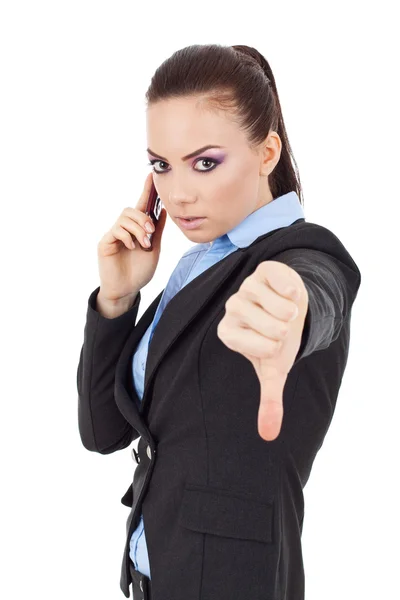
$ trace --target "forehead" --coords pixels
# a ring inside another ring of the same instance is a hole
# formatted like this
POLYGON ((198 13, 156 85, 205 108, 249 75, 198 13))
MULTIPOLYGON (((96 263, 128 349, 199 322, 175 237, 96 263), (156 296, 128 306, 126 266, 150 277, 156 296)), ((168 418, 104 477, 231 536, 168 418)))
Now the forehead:
POLYGON ((174 139, 180 143, 184 141, 186 146, 200 147, 211 142, 227 145, 240 135, 240 131, 230 115, 225 111, 217 111, 209 107, 197 97, 193 98, 178 98, 163 100, 148 107, 146 113, 146 121, 148 145, 155 150, 161 150, 159 146, 171 148, 174 139))

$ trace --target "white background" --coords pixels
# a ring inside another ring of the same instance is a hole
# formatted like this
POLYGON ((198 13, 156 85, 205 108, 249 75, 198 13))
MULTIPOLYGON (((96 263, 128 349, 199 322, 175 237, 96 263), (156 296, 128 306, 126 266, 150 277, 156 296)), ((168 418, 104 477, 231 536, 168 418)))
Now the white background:
MULTIPOLYGON (((142 6, 132 1, 25 1, 7 0, 0 8, 0 157, 2 316, 2 462, 1 527, 2 569, 0 597, 10 599, 123 599, 119 581, 128 509, 119 502, 134 473, 129 449, 105 456, 84 450, 78 432, 76 374, 89 294, 99 285, 96 246, 126 206, 135 206, 148 171, 144 96, 155 68, 178 48, 197 43, 246 44, 257 48, 272 64, 289 139, 299 166, 307 220, 328 227, 339 237, 360 268, 363 280, 353 309, 350 353, 333 420, 306 486, 303 544, 307 600, 370 600, 399 597, 399 461, 398 438, 399 285, 398 84, 398 27, 394 16, 395 2, 320 2, 204 3, 152 2, 142 6)), ((182 253, 193 245, 169 219, 164 232, 161 257, 154 279, 143 289, 139 317, 164 286, 182 253)))

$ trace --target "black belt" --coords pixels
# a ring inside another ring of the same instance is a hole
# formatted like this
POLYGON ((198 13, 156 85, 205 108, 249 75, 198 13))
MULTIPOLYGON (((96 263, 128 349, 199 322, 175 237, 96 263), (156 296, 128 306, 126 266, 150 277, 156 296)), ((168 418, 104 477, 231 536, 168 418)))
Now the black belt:
POLYGON ((151 587, 151 580, 147 576, 136 569, 131 559, 129 559, 130 572, 132 579, 132 584, 133 600, 152 600, 151 587))

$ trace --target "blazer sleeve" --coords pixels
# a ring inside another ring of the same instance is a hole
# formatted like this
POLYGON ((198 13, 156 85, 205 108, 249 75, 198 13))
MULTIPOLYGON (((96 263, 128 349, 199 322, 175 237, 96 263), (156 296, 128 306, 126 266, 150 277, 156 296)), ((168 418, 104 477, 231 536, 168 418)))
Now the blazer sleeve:
POLYGON ((277 255, 272 259, 288 265, 300 275, 307 290, 309 301, 303 332, 301 344, 294 363, 316 351, 325 349, 338 338, 343 323, 349 316, 361 282, 361 274, 357 266, 349 255, 347 264, 329 254, 318 250, 301 248, 287 250, 277 255))
POLYGON ((101 315, 96 309, 96 301, 100 286, 89 295, 84 333, 84 339, 80 354, 80 358, 77 371, 78 407, 78 421, 80 437, 85 448, 91 451, 108 454, 126 447, 140 435, 124 417, 117 407, 114 396, 114 386, 116 365, 125 343, 135 325, 141 297, 140 291, 134 304, 128 311, 118 317, 109 319, 101 315))

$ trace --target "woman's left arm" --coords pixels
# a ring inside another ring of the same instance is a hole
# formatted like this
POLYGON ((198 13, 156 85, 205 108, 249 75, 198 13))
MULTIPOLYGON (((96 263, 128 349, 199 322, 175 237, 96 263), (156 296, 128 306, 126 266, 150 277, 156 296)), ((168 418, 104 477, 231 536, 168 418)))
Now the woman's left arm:
POLYGON ((245 279, 238 291, 229 298, 225 305, 225 315, 218 324, 217 335, 228 348, 244 355, 253 365, 260 383, 260 407, 258 421, 258 429, 261 437, 267 440, 276 439, 281 427, 283 414, 283 392, 288 374, 296 362, 316 351, 327 348, 339 336, 343 323, 349 315, 361 281, 361 275, 354 262, 346 264, 326 253, 312 249, 300 248, 287 250, 259 264, 253 273, 245 279), (297 292, 298 296, 293 296, 291 292, 297 292))
POLYGON ((316 351, 325 349, 338 338, 343 322, 349 314, 353 303, 357 295, 361 280, 359 268, 353 269, 326 253, 317 250, 300 248, 287 250, 275 256, 273 260, 283 263, 295 270, 300 275, 308 293, 308 308, 303 330, 301 344, 294 363, 316 351))

